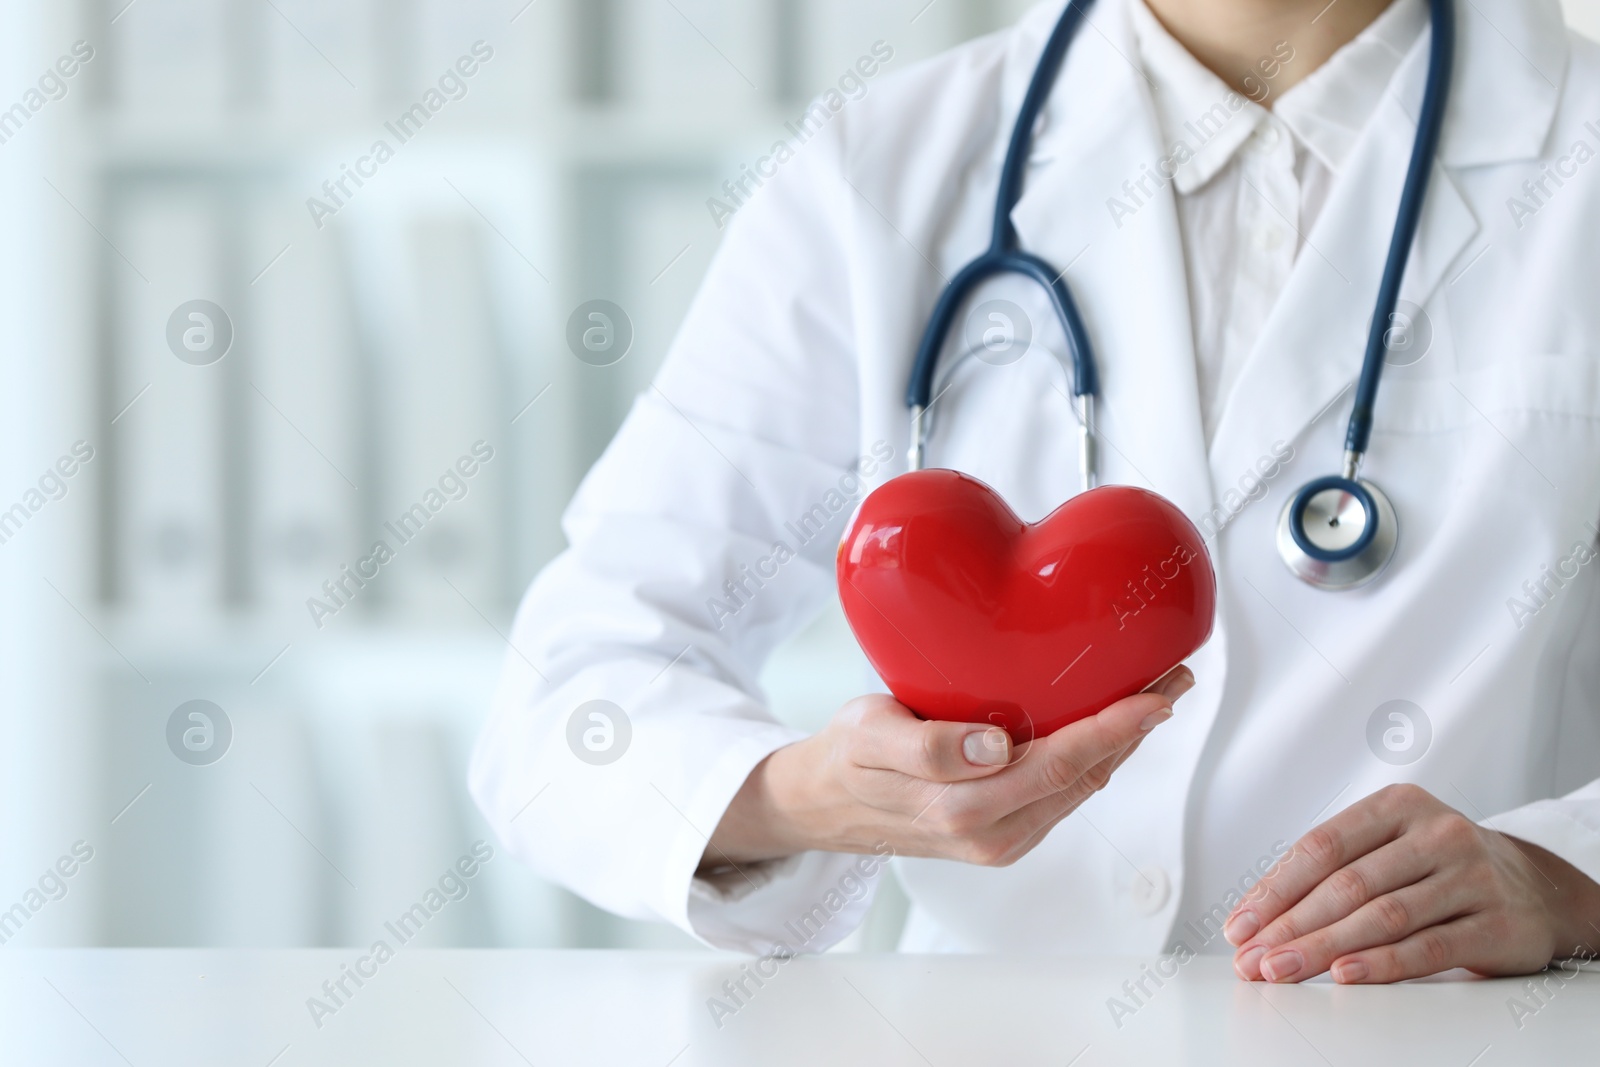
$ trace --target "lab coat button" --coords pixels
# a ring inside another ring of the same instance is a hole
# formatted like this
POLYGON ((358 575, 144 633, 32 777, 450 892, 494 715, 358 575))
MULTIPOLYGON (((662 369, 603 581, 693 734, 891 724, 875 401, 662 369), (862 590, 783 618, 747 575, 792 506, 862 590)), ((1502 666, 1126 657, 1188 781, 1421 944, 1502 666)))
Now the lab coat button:
POLYGON ((1171 897, 1171 880, 1166 871, 1158 865, 1141 869, 1135 874, 1128 890, 1134 906, 1141 915, 1154 916, 1164 909, 1171 897))
POLYGON ((1265 122, 1255 131, 1254 138, 1256 149, 1263 153, 1269 152, 1276 147, 1281 139, 1281 135, 1276 125, 1269 120, 1265 122))

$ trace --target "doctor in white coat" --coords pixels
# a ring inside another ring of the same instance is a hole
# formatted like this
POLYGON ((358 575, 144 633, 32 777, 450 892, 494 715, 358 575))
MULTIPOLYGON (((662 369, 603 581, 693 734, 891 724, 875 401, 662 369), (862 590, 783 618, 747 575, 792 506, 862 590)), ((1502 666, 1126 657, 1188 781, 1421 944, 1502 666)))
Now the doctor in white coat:
MULTIPOLYGON (((766 655, 834 597, 833 551, 855 498, 906 467, 904 389, 918 339, 945 281, 983 249, 1010 122, 1063 2, 1048 0, 1012 29, 872 82, 862 99, 826 98, 773 177, 745 198, 664 366, 572 503, 564 524, 571 545, 529 589, 470 783, 501 838, 540 873, 619 915, 672 922, 711 945, 756 953, 821 951, 858 926, 890 856, 913 904, 901 947, 916 951, 1229 954, 1246 980, 1386 982, 1463 966, 1488 974, 1527 973, 1600 943, 1600 566, 1594 565, 1600 505, 1600 51, 1565 28, 1555 0, 1478 0, 1460 9, 1452 99, 1405 285, 1364 472, 1385 487, 1402 520, 1398 553, 1381 579, 1354 592, 1319 592, 1283 567, 1273 533, 1286 493, 1339 467, 1346 419, 1413 138, 1431 30, 1424 0, 1097 0, 1039 121, 1015 223, 1022 246, 1064 269, 1099 355, 1102 480, 1147 487, 1177 503, 1207 536, 1220 582, 1215 636, 1160 685, 1020 751, 983 727, 923 722, 871 684, 813 737, 776 722, 755 682, 766 655)), ((1078 436, 1052 312, 1036 285, 1000 279, 971 302, 980 335, 993 299, 1018 305, 1033 327, 1021 359, 967 360, 941 398, 928 463, 969 472, 996 487, 1023 518, 1036 521, 1076 491, 1078 436)))

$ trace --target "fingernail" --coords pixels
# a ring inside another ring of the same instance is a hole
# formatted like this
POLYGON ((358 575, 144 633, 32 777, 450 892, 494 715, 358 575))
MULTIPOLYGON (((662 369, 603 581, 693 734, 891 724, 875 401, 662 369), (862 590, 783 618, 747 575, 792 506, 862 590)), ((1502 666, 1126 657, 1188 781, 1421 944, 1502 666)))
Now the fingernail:
POLYGON ((1147 716, 1140 724, 1140 732, 1149 732, 1159 725, 1173 717, 1173 710, 1169 707, 1163 707, 1147 716))
POLYGON ((1342 984, 1348 984, 1360 982, 1366 979, 1370 973, 1367 964, 1360 960, 1351 960, 1339 963, 1333 968, 1332 975, 1335 981, 1342 984))
POLYGON ((1191 672, 1185 669, 1182 673, 1170 679, 1160 692, 1170 701, 1175 702, 1193 688, 1195 684, 1195 678, 1191 672))
POLYGON ((990 728, 968 734, 963 741, 963 750, 966 758, 970 763, 980 766, 1004 766, 1009 760, 1009 737, 1002 728, 990 728))
POLYGON ((1248 981, 1255 981, 1260 975, 1259 962, 1266 950, 1264 946, 1256 946, 1243 953, 1235 959, 1234 966, 1236 973, 1242 978, 1248 981))
POLYGON ((1304 965, 1303 957, 1296 950, 1285 950, 1263 959, 1261 963, 1261 973, 1270 982, 1278 982, 1288 980, 1299 974, 1304 965))
POLYGON ((1243 911, 1230 918, 1224 928, 1224 936, 1229 943, 1238 946, 1252 937, 1260 930, 1260 921, 1253 911, 1243 911))

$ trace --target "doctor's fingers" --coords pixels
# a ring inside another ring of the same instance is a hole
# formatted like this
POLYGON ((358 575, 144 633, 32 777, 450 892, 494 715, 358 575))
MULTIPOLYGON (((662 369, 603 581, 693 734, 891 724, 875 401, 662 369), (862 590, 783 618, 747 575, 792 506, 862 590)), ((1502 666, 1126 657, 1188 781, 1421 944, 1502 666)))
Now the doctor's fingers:
POLYGON ((942 722, 918 719, 911 711, 892 699, 869 703, 862 710, 850 733, 850 758, 859 768, 896 772, 919 780, 942 783, 958 782, 993 774, 1010 764, 1012 754, 1011 740, 1002 728, 978 724, 942 722))
POLYGON ((1148 687, 1145 691, 1165 695, 1170 701, 1175 702, 1195 686, 1195 677, 1192 671, 1187 665, 1179 664, 1148 687))
POLYGON ((945 786, 914 820, 925 832, 933 834, 939 845, 937 854, 979 866, 1007 867, 1030 852, 1046 833, 1109 780, 1113 771, 1128 755, 1127 750, 1112 754, 1062 792, 1012 810, 1006 797, 997 791, 998 779, 945 786))
POLYGON ((940 798, 941 824, 953 835, 967 840, 967 848, 960 858, 984 866, 1007 866, 1030 852, 1049 831, 1095 793, 1107 785, 1117 769, 1136 751, 1148 733, 1141 734, 1041 799, 1027 799, 1018 807, 1017 775, 1034 773, 1023 769, 1039 750, 1038 742, 1026 749, 1006 775, 958 786, 940 798))
POLYGON ((1476 912, 1477 897, 1448 874, 1436 874, 1373 899, 1348 916, 1277 947, 1249 945, 1234 962, 1237 973, 1248 980, 1264 979, 1273 982, 1300 982, 1322 974, 1347 955, 1379 947, 1395 945, 1424 930, 1476 912))
POLYGON ((1172 701, 1165 695, 1147 691, 1117 702, 1095 715, 1067 726, 1047 737, 1035 740, 1012 768, 989 783, 1009 810, 1018 811, 1034 802, 1051 798, 1076 798, 1079 802, 1105 785, 1116 766, 1115 759, 1172 715, 1172 701))
POLYGON ((1536 962, 1517 959, 1506 950, 1513 947, 1498 919, 1486 913, 1479 913, 1420 930, 1395 944, 1380 946, 1334 962, 1332 969, 1335 979, 1342 984, 1383 984, 1424 977, 1462 966, 1487 976, 1507 976, 1533 973, 1542 967, 1536 962))
POLYGON ((1032 802, 1002 819, 996 829, 999 838, 1012 842, 1010 859, 1014 860, 1028 853, 1060 822, 1069 816, 1095 793, 1107 785, 1117 769, 1138 749, 1144 738, 1140 737, 1121 751, 1104 760, 1065 791, 1032 802))
MULTIPOLYGON (((1149 735, 1150 730, 1172 712, 1170 706, 1166 712, 1156 711, 1154 723, 1149 716, 1141 722, 1138 734, 1119 751, 1103 759, 1075 784, 1083 791, 1067 809, 1068 813, 1090 795, 1106 786, 1114 774, 1138 749, 1149 735)), ((1179 665, 1145 690, 1146 694, 1161 695, 1172 705, 1195 686, 1195 678, 1187 666, 1179 665)), ((1032 801, 1029 806, 1037 805, 1042 810, 1047 810, 1063 796, 1059 794, 1032 801)), ((1026 761, 1033 747, 1027 744, 1016 758, 1018 764, 1026 761)), ((1058 814, 1041 832, 1045 831, 1063 816, 1058 814)))
POLYGON ((1357 802, 1305 834, 1235 908, 1223 931, 1230 942, 1240 946, 1295 905, 1331 875, 1398 838, 1413 821, 1423 814, 1456 814, 1417 786, 1390 786, 1357 802))
MULTIPOLYGON (((1387 894, 1421 881, 1439 870, 1438 856, 1417 848, 1415 842, 1399 840, 1381 846, 1328 876, 1297 903, 1257 932, 1250 928, 1256 913, 1244 911, 1224 929, 1226 937, 1239 939, 1236 960, 1241 960, 1255 948, 1273 949, 1338 923, 1387 894)), ((1255 975, 1241 972, 1241 976, 1253 979, 1255 975)))

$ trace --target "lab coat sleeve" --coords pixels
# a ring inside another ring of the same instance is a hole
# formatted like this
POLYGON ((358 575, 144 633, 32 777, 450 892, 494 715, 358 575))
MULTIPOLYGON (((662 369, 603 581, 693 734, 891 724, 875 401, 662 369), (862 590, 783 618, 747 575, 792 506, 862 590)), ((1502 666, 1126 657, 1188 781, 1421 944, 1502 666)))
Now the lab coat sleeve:
MULTIPOLYGON (((794 951, 820 951, 848 934, 866 913, 876 879, 862 879, 861 857, 814 853, 701 879, 694 876, 709 838, 748 773, 766 756, 803 735, 770 716, 755 680, 765 658, 834 596, 832 560, 861 465, 856 377, 836 142, 824 130, 739 210, 657 379, 641 394, 617 436, 583 483, 563 519, 569 547, 533 582, 515 618, 503 675, 469 772, 473 796, 502 841, 544 876, 621 917, 669 921, 714 947, 766 954, 779 942, 794 951), (606 745, 606 721, 588 718, 596 700, 612 702, 609 762, 600 762, 583 741, 606 745)), ((579 366, 585 377, 609 371, 579 366)), ((545 403, 578 403, 571 394, 545 403)))
POLYGON ((1600 883, 1600 781, 1595 781, 1560 798, 1538 801, 1493 817, 1483 822, 1484 826, 1536 845, 1562 858, 1595 882, 1600 883))

